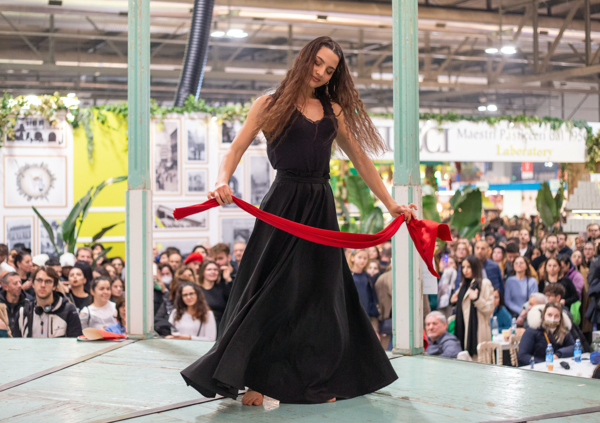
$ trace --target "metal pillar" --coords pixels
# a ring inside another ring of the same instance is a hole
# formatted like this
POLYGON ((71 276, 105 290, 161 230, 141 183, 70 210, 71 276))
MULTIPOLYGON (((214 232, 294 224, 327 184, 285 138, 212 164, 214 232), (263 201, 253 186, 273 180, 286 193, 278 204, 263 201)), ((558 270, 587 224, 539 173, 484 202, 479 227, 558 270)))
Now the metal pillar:
POLYGON ((534 0, 533 3, 532 17, 533 37, 533 73, 536 74, 538 73, 539 56, 539 37, 538 22, 538 18, 539 0, 534 0))
POLYGON ((129 0, 128 27, 128 102, 129 106, 128 125, 129 152, 128 157, 128 189, 126 193, 126 265, 127 331, 133 338, 148 338, 153 331, 153 279, 152 256, 152 198, 150 169, 150 0, 129 0))
MULTIPOLYGON (((53 64, 55 64, 55 38, 50 36, 48 40, 49 44, 49 54, 48 63, 53 64)), ((54 15, 52 14, 50 15, 49 24, 49 32, 50 34, 54 33, 55 29, 55 24, 54 15)))
POLYGON ((591 59, 592 55, 591 48, 591 19, 590 0, 584 0, 584 12, 585 34, 585 65, 588 66, 591 64, 591 59))
MULTIPOLYGON (((394 181, 393 196, 398 204, 416 203, 419 208, 419 216, 421 216, 421 191, 419 165, 419 98, 417 4, 417 0, 392 0, 393 10, 393 61, 394 83, 393 95, 394 107, 394 181)), ((403 228, 393 239, 393 303, 392 307, 394 344, 394 352, 410 355, 418 354, 423 351, 422 327, 423 325, 421 260, 410 238, 407 230, 403 228)))

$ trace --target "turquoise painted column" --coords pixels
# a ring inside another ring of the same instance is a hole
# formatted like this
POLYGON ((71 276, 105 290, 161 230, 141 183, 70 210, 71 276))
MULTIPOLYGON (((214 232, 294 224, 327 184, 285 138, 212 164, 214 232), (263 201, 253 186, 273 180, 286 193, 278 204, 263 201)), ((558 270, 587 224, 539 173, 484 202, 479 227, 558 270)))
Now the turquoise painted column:
POLYGON ((150 168, 150 141, 149 137, 150 125, 150 0, 129 0, 128 21, 128 172, 128 189, 126 193, 126 268, 127 328, 130 335, 135 338, 147 338, 153 331, 153 278, 152 255, 152 198, 150 168))
MULTIPOLYGON (((398 204, 415 203, 419 208, 418 214, 421 219, 421 192, 419 162, 419 100, 417 0, 392 0, 393 10, 393 67, 394 81, 393 85, 394 117, 394 179, 393 196, 398 204)), ((423 351, 422 329, 422 283, 421 260, 410 238, 407 229, 403 228, 393 239, 393 312, 394 352, 410 355, 418 354, 423 351)))

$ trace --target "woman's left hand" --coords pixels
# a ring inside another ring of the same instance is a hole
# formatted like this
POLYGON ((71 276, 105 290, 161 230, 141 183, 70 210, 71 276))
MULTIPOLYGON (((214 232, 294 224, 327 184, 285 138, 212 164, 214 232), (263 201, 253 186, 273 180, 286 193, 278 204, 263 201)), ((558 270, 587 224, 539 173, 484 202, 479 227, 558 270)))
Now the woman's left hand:
POLYGON ((478 289, 472 290, 474 289, 469 289, 468 293, 469 297, 469 299, 473 301, 477 300, 479 293, 478 289))
POLYGON ((413 211, 418 209, 416 205, 412 203, 407 206, 399 205, 395 203, 390 207, 388 207, 388 210, 394 219, 404 213, 406 223, 409 223, 412 218, 417 218, 416 213, 413 211))

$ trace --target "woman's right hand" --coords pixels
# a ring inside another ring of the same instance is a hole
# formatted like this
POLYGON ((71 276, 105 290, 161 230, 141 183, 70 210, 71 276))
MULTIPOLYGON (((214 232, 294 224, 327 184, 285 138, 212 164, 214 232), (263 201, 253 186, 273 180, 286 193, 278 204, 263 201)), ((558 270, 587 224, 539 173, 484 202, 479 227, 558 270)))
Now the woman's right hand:
POLYGON ((232 204, 233 202, 232 196, 233 194, 231 189, 227 183, 217 183, 214 191, 209 191, 208 195, 208 199, 215 198, 221 207, 226 204, 232 204))

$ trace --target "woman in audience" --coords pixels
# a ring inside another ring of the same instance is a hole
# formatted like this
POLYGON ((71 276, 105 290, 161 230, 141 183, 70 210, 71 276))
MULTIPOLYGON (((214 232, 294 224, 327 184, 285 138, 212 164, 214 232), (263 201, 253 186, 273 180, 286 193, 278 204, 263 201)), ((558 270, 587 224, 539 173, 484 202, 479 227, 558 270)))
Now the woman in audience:
POLYGON ((35 293, 32 287, 32 283, 29 279, 29 276, 33 269, 33 265, 32 258, 30 254, 25 252, 18 252, 14 258, 14 266, 21 279, 22 285, 22 290, 24 291, 32 297, 35 298, 35 293))
POLYGON ((185 265, 181 265, 174 273, 173 280, 169 287, 169 296, 170 300, 174 303, 176 294, 179 287, 180 281, 187 281, 193 283, 198 283, 198 280, 192 269, 185 265))
POLYGON ((86 281, 84 285, 84 288, 85 292, 89 293, 90 291, 91 283, 93 279, 93 272, 91 267, 89 263, 85 261, 76 261, 73 267, 75 267, 79 268, 82 272, 84 276, 86 281))
POLYGON ((232 283, 225 282, 221 277, 218 265, 214 261, 208 260, 203 262, 199 270, 199 283, 201 290, 210 310, 213 312, 216 323, 218 329, 230 295, 232 283))
POLYGON ((491 333, 490 320, 493 314, 494 306, 493 286, 488 279, 482 277, 482 267, 480 262, 474 255, 469 255, 461 262, 461 282, 458 289, 451 298, 451 303, 456 305, 455 334, 461 343, 461 348, 467 351, 472 357, 477 355, 477 345, 482 342, 491 340, 491 333))
MULTIPOLYGON (((512 324, 512 317, 510 313, 507 309, 505 305, 503 296, 497 288, 494 288, 494 307, 495 305, 493 316, 497 318, 499 331, 510 328, 512 324)), ((536 287, 537 290, 537 284, 536 287)))
POLYGON ((369 260, 375 260, 380 261, 381 259, 381 255, 378 248, 375 246, 368 248, 369 260))
POLYGON ((168 321, 174 326, 176 333, 166 337, 168 339, 180 339, 206 341, 215 341, 217 334, 217 327, 214 315, 208 306, 200 287, 192 283, 183 283, 177 290, 175 302, 175 308, 168 321))
POLYGON ((102 329, 117 322, 116 317, 116 308, 114 303, 110 301, 111 293, 110 282, 109 278, 101 276, 92 280, 90 294, 92 297, 92 302, 89 306, 85 307, 81 310, 79 315, 81 321, 82 329, 89 328, 102 329))
POLYGON ((518 362, 519 366, 529 365, 532 356, 536 363, 545 361, 545 355, 548 344, 552 344, 554 352, 554 360, 573 356, 574 346, 574 341, 570 333, 571 325, 571 320, 563 310, 560 304, 550 302, 545 305, 538 305, 532 307, 527 316, 528 327, 522 337, 519 345, 518 358, 518 362))
POLYGON ((122 280, 119 278, 115 278, 117 279, 111 279, 111 298, 110 300, 116 304, 118 299, 123 298, 124 289, 124 285, 122 280))
POLYGON ((111 279, 115 279, 119 278, 120 280, 121 275, 119 274, 117 274, 117 272, 114 266, 113 265, 109 263, 105 263, 102 267, 104 267, 107 271, 111 279))
POLYGON ((109 279, 110 281, 110 276, 108 272, 105 268, 101 266, 97 266, 93 271, 92 274, 93 278, 104 277, 109 279))
POLYGON ((543 292, 547 283, 560 283, 564 286, 566 293, 565 297, 562 301, 567 308, 570 308, 571 304, 579 300, 579 296, 575 287, 570 279, 561 274, 561 266, 559 260, 555 258, 548 258, 543 267, 545 277, 539 281, 539 291, 543 292))
POLYGON ((588 241, 584 244, 583 249, 583 260, 582 264, 589 269, 590 269, 592 261, 594 260, 594 256, 595 250, 594 245, 593 243, 588 241))
POLYGON ((196 245, 198 246, 195 246, 192 252, 197 252, 201 254, 202 254, 204 260, 211 260, 209 252, 206 247, 205 247, 201 245, 196 245))
POLYGON ((369 259, 367 250, 361 250, 354 250, 350 256, 349 261, 349 266, 352 273, 362 307, 367 313, 374 329, 376 333, 378 333, 379 325, 379 312, 377 308, 377 299, 374 288, 374 282, 365 271, 369 259))
POLYGON ((571 257, 566 254, 558 256, 561 267, 561 273, 567 278, 571 280, 578 294, 578 299, 581 300, 581 295, 584 287, 584 283, 583 276, 571 262, 571 257))
POLYGON ((506 278, 506 250, 503 246, 497 245, 493 248, 491 260, 492 259, 495 263, 497 263, 500 268, 502 275, 503 278, 506 278))
POLYGON ((118 297, 116 303, 117 315, 116 317, 117 323, 106 326, 105 330, 109 332, 115 333, 117 334, 126 335, 126 300, 122 297, 118 297))
POLYGON ((450 303, 450 300, 457 276, 457 269, 456 258, 452 256, 448 256, 447 262, 444 269, 438 284, 438 300, 437 309, 447 317, 452 315, 453 308, 450 303))
POLYGON ((586 265, 584 260, 583 253, 579 250, 574 250, 571 256, 571 261, 572 263, 581 274, 585 283, 586 279, 587 280, 589 269, 586 265))
POLYGON ((528 300, 533 293, 538 292, 538 284, 536 279, 532 277, 528 260, 522 256, 514 258, 513 267, 515 275, 508 277, 505 284, 504 302, 513 317, 518 317, 521 312, 523 304, 528 301, 528 300))
POLYGON ((378 259, 370 259, 367 265, 366 269, 366 273, 371 277, 373 281, 376 281, 381 272, 380 265, 380 260, 378 259))
POLYGON ((457 242, 455 255, 459 262, 463 262, 461 261, 470 254, 471 248, 471 247, 468 242, 463 241, 459 241, 457 242))
POLYGON ((66 298, 80 311, 91 304, 91 297, 85 290, 86 279, 82 269, 76 265, 70 269, 68 277, 69 292, 66 294, 66 298))
POLYGON ((538 257, 540 257, 542 254, 542 249, 538 246, 534 246, 532 250, 531 258, 531 262, 532 261, 538 257))
POLYGON ((123 271, 125 264, 122 258, 120 257, 116 257, 111 259, 111 264, 115 269, 117 276, 124 280, 125 276, 123 272, 123 271))

